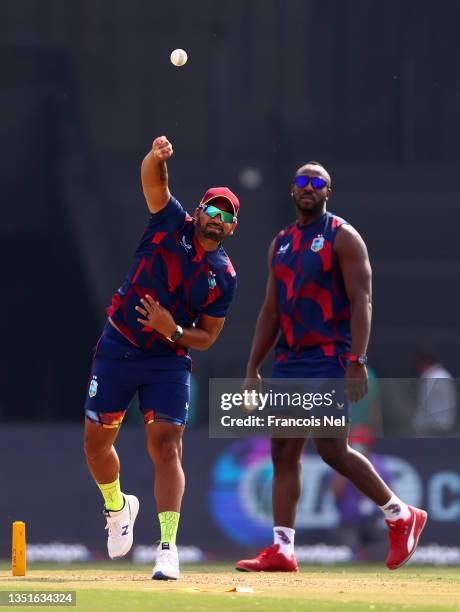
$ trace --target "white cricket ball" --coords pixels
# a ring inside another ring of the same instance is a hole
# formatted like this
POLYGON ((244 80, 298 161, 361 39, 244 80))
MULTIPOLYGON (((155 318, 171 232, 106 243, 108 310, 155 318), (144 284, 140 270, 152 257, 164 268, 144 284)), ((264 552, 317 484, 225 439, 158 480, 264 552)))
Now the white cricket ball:
POLYGON ((171 62, 177 67, 180 67, 184 65, 187 61, 188 57, 186 51, 182 49, 176 49, 171 53, 170 58, 171 62))

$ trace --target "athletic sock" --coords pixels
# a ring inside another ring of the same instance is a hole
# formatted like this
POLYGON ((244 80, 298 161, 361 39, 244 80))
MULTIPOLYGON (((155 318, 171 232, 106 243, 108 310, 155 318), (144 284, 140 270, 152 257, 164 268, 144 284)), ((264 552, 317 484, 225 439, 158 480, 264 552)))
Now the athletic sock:
POLYGON ((279 552, 283 554, 288 557, 291 557, 294 553, 294 542, 295 530, 293 529, 281 526, 276 526, 273 528, 274 534, 274 544, 279 544, 279 552))
POLYGON ((101 484, 97 483, 100 490, 104 498, 105 505, 105 509, 113 512, 120 511, 124 506, 124 500, 123 496, 121 492, 120 486, 119 475, 116 480, 110 483, 105 484, 101 484))
POLYGON ((160 525, 161 532, 161 536, 160 540, 162 544, 168 542, 168 543, 175 544, 178 527, 179 523, 180 513, 173 511, 165 511, 158 514, 160 525))
POLYGON ((395 521, 401 519, 406 520, 410 518, 410 513, 408 505, 403 502, 393 493, 388 502, 382 506, 380 508, 384 514, 387 520, 391 521, 395 521))

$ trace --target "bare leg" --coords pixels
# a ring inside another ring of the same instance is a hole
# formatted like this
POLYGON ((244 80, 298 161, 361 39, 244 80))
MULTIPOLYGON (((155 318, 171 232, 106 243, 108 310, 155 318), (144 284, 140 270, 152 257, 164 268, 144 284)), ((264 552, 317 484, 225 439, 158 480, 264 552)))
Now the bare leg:
POLYGON ((113 445, 118 433, 119 429, 106 428, 92 422, 87 418, 85 419, 84 450, 88 467, 95 481, 100 484, 107 484, 116 480, 119 474, 120 468, 120 464, 118 456, 113 445))
POLYGON ((146 425, 147 445, 148 451, 155 468, 155 475, 154 492, 158 513, 169 511, 180 512, 181 503, 185 487, 185 478, 181 463, 182 455, 182 434, 185 427, 159 421, 146 425))
POLYGON ((377 473, 370 462, 365 456, 348 446, 348 440, 340 438, 327 439, 317 438, 315 444, 318 452, 322 459, 335 470, 350 480, 355 486, 359 490, 378 505, 382 506, 388 502, 391 497, 392 492, 377 473))
POLYGON ((279 439, 271 439, 271 448, 274 471, 274 475, 272 489, 272 498, 274 525, 294 528, 297 506, 301 493, 301 457, 306 441, 304 438, 294 439, 279 439))

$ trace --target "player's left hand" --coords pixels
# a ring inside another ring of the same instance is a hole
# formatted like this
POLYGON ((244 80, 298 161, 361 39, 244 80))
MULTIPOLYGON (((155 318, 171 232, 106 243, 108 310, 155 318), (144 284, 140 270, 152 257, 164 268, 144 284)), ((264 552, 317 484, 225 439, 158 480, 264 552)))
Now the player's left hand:
POLYGON ((349 363, 346 369, 345 376, 345 392, 349 399, 354 403, 362 399, 368 392, 368 374, 367 369, 365 366, 355 363, 349 363))
POLYGON ((142 306, 136 306, 135 309, 145 318, 137 318, 138 322, 146 326, 152 327, 155 330, 166 337, 170 337, 172 333, 176 330, 176 324, 170 312, 156 301, 149 295, 146 295, 144 299, 140 299, 142 306))

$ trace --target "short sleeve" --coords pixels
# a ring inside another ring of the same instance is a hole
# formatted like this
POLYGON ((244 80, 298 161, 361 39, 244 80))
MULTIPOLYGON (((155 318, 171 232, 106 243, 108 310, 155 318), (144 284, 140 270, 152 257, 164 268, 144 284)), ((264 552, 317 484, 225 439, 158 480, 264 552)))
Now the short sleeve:
POLYGON ((203 313, 209 316, 221 318, 221 317, 225 317, 233 298, 236 291, 237 284, 236 280, 236 276, 231 276, 229 281, 225 289, 219 297, 213 302, 203 309, 203 313))
POLYGON ((165 207, 158 212, 150 215, 149 223, 149 227, 151 227, 158 231, 172 232, 183 226, 187 216, 187 213, 179 202, 175 197, 171 196, 170 200, 165 207))

